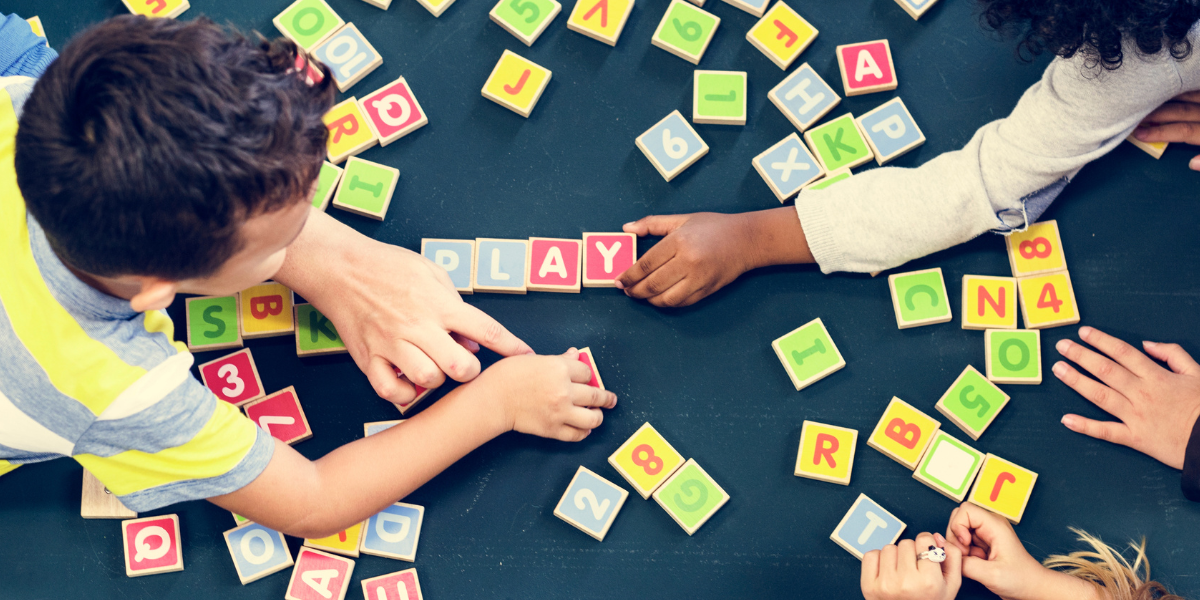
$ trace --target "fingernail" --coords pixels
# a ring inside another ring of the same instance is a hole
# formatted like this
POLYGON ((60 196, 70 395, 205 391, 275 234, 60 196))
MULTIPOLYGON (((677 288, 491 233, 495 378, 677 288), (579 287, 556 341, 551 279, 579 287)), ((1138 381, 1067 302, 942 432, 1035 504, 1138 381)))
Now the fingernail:
POLYGON ((618 399, 616 395, 615 394, 610 392, 610 408, 615 407, 618 401, 618 399))
POLYGON ((934 535, 934 539, 938 546, 942 546, 944 547, 946 543, 946 539, 939 533, 935 532, 934 535))
POLYGON ((1148 130, 1145 128, 1140 126, 1135 129, 1133 133, 1135 137, 1139 140, 1144 140, 1148 134, 1148 130))
POLYGON ((614 284, 616 288, 620 290, 624 290, 625 289, 625 285, 619 280, 620 279, 616 280, 614 284))
POLYGON ((1146 348, 1155 348, 1160 345, 1159 344, 1155 342, 1149 341, 1144 341, 1143 343, 1146 348))
POLYGON ((1074 429, 1076 424, 1076 420, 1073 416, 1069 415, 1064 415, 1061 420, 1061 423, 1065 426, 1070 429, 1074 429))
POLYGON ((1079 328, 1079 333, 1080 337, 1086 341, 1087 337, 1091 335, 1094 330, 1091 327, 1086 326, 1079 328))
POLYGON ((623 230, 629 228, 633 227, 635 224, 635 222, 629 222, 625 224, 622 227, 623 230))
POLYGON ((1055 363, 1052 368, 1052 371, 1056 377, 1062 378, 1067 372, 1067 368, 1065 364, 1061 361, 1055 363))
POLYGON ((1072 346, 1073 344, 1070 340, 1064 339, 1059 341, 1056 345, 1056 350, 1061 354, 1065 354, 1072 346))

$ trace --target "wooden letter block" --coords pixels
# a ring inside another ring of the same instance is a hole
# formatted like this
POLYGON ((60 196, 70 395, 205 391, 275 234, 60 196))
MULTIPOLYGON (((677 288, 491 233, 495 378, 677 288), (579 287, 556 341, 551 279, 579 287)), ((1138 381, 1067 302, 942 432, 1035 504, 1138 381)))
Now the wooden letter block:
POLYGON ((525 275, 528 268, 527 263, 529 259, 529 240, 513 240, 482 238, 477 237, 474 264, 473 288, 475 292, 484 292, 522 294, 526 294, 525 275))
POLYGON ((353 558, 359 557, 359 549, 363 534, 363 523, 358 523, 336 534, 321 539, 304 539, 304 546, 353 558))
POLYGON ((942 431, 938 431, 933 437, 928 449, 914 473, 914 478, 956 502, 962 502, 982 465, 984 460, 983 454, 942 431))
POLYGON ((579 350, 578 360, 588 366, 592 373, 592 377, 587 384, 602 390, 606 390, 595 363, 594 356, 589 346, 579 350))
MULTIPOLYGON (((778 66, 786 71, 797 57, 814 41, 820 32, 783 1, 776 3, 747 33, 746 39, 778 66)), ((766 6, 765 0, 761 5, 766 6)))
POLYGON ((849 486, 854 460, 858 430, 823 424, 806 420, 803 424, 795 470, 796 476, 849 486))
POLYGON ((852 114, 848 113, 804 133, 805 140, 818 158, 827 172, 843 168, 853 168, 871 161, 875 156, 860 132, 852 114))
POLYGON ((235 406, 240 406, 264 396, 265 392, 249 347, 213 361, 200 365, 199 369, 202 381, 218 398, 235 406))
POLYGON ((652 495, 655 500, 689 535, 693 535, 714 514, 731 498, 693 459, 689 459, 652 495))
POLYGON ((1007 403, 1010 397, 973 367, 968 365, 934 407, 974 440, 978 440, 1007 403))
POLYGON ((926 139, 902 100, 898 96, 856 119, 861 132, 865 137, 873 152, 879 165, 883 165, 925 143, 926 139))
MULTIPOLYGON (((27 19, 26 20, 29 24, 33 33, 40 37, 47 38, 43 24, 38 15, 27 19)), ((46 46, 49 48, 48 39, 45 40, 46 46)))
POLYGON ((293 385, 264 398, 245 405, 244 409, 247 417, 274 437, 290 445, 309 439, 313 434, 299 401, 293 385))
POLYGON ((953 318, 942 272, 940 268, 889 275, 888 279, 897 323, 899 329, 949 322, 953 318))
POLYGON ((583 242, 579 240, 548 238, 529 238, 530 258, 526 275, 527 290, 538 292, 552 292, 579 293, 581 289, 581 271, 583 242))
POLYGON ((747 90, 747 74, 743 72, 696 70, 694 75, 693 112, 692 123, 704 124, 745 125, 747 110, 746 94, 747 90))
MULTIPOLYGON (((803 187, 801 191, 808 190, 817 190, 824 189, 832 185, 850 178, 852 174, 849 168, 843 168, 827 173, 826 176, 818 180, 803 187)), ((878 272, 870 274, 874 277, 878 272)))
POLYGON ((243 341, 240 331, 238 298, 236 294, 229 296, 212 296, 188 298, 185 303, 187 330, 187 347, 194 352, 242 348, 243 341))
POLYGON ((694 64, 699 64, 720 23, 720 18, 681 0, 672 0, 651 39, 652 44, 694 64))
POLYGON ((272 20, 278 30, 306 51, 314 48, 341 28, 345 23, 324 0, 297 0, 272 20))
POLYGON ((1166 142, 1144 142, 1137 139, 1132 133, 1125 139, 1136 147, 1142 150, 1157 160, 1161 158, 1170 143, 1166 142))
POLYGON ((491 20, 516 37, 528 46, 532 45, 561 11, 561 4, 554 0, 500 0, 489 13, 491 20))
POLYGON ((831 540, 861 560, 865 554, 896 542, 907 525, 864 494, 860 494, 848 512, 837 526, 831 535, 831 540))
POLYGON ((597 40, 612 46, 616 45, 634 5, 634 0, 581 0, 576 3, 568 20, 567 25, 568 29, 597 40))
POLYGON ((422 594, 416 569, 413 568, 389 574, 362 580, 364 596, 367 600, 423 600, 422 594))
POLYGON ((377 556, 410 562, 414 562, 424 514, 424 507, 416 505, 397 502, 372 517, 365 523, 359 550, 362 554, 377 556))
POLYGON ((329 67, 339 91, 344 92, 372 72, 383 63, 383 58, 365 38, 353 23, 348 23, 311 52, 313 58, 325 64, 329 67))
POLYGON ((421 5, 435 17, 440 17, 451 4, 453 4, 455 0, 417 0, 421 5))
POLYGON ((615 281, 621 274, 636 262, 636 253, 637 235, 630 233, 583 233, 583 287, 615 287, 615 281))
POLYGON ((137 517, 137 513, 125 507, 117 497, 113 494, 93 475, 84 468, 83 475, 80 516, 85 519, 129 519, 137 517))
POLYGON ((800 132, 804 132, 831 111, 842 99, 815 71, 808 63, 804 63, 768 93, 768 98, 800 132))
POLYGON ((837 46, 836 51, 846 96, 853 96, 897 89, 898 83, 888 41, 885 39, 867 42, 837 46))
POLYGON ((347 162, 343 176, 332 202, 333 206, 356 214, 383 221, 399 179, 399 171, 395 168, 353 157, 347 162))
POLYGON ((868 440, 868 445, 903 465, 910 470, 914 470, 924 453, 935 433, 940 427, 940 423, 897 397, 893 397, 876 427, 868 440))
POLYGON ((726 3, 736 7, 756 17, 762 17, 771 0, 724 0, 726 3))
POLYGON ((322 118, 329 131, 327 147, 330 162, 338 164, 378 144, 378 139, 369 125, 356 98, 352 97, 334 106, 322 118))
POLYGON ((482 91, 484 97, 526 118, 530 115, 552 76, 552 72, 506 49, 486 81, 482 91))
POLYGON ((990 511, 1005 517, 1014 523, 1019 523, 1023 515, 1038 475, 1036 473, 989 453, 986 458, 970 495, 969 501, 990 511))
POLYGON ((937 0, 895 0, 914 20, 918 20, 927 10, 937 3, 937 0))
POLYGON ((293 312, 293 293, 287 286, 269 281, 246 289, 239 293, 240 332, 244 339, 253 339, 293 334, 294 329, 293 312))
POLYGON ((636 139, 636 145, 650 161, 663 177, 668 182, 709 152, 709 147, 698 135, 677 110, 671 113, 636 139))
POLYGON ((580 466, 554 511, 554 515, 599 541, 603 540, 628 496, 628 492, 584 467, 580 466))
POLYGON ((353 560, 330 554, 302 546, 297 556, 295 566, 285 596, 285 600, 344 600, 350 584, 351 575, 355 564, 353 560))
POLYGON ((312 199, 312 205, 319 210, 324 211, 326 210, 331 200, 337 185, 341 178, 343 169, 327 161, 322 164, 318 180, 318 188, 312 199))
POLYGON ((344 353, 348 352, 333 323, 310 304, 299 304, 294 306, 297 357, 344 353))
POLYGON ((400 379, 414 388, 415 395, 413 400, 407 404, 397 405, 397 407, 402 416, 406 415, 437 389, 435 388, 425 388, 414 383, 401 373, 399 369, 393 366, 393 370, 400 379))
POLYGON ((188 0, 121 0, 132 14, 155 18, 176 18, 191 7, 188 0))
POLYGON ((182 571, 184 567, 180 539, 180 531, 178 515, 169 515, 122 521, 122 528, 126 573, 129 578, 169 572, 182 571))
POLYGON ((772 342, 772 347, 783 365, 795 387, 798 391, 844 367, 846 363, 831 338, 821 319, 817 318, 772 342))
POLYGON ((1025 231, 1013 233, 1005 237, 1005 241, 1013 277, 1020 278, 1066 270, 1067 266, 1058 227, 1056 221, 1052 220, 1030 225, 1025 231))
POLYGON ((801 140, 798 134, 794 132, 753 159, 751 163, 781 203, 795 195, 806 185, 820 179, 824 174, 824 169, 801 140))
POLYGON ((1040 330, 986 330, 985 335, 986 376, 992 382, 1006 384, 1040 384, 1042 380, 1040 345, 1040 330))
POLYGON ((403 418, 401 420, 396 420, 372 422, 364 423, 364 437, 380 433, 404 422, 403 418))
POLYGON ((647 421, 637 431, 608 458, 609 463, 634 489, 644 499, 648 499, 684 462, 683 458, 647 421))
POLYGON ((1079 323, 1080 319, 1078 307, 1068 270, 1051 274, 1022 278, 1018 280, 1022 312, 1026 329, 1042 329, 1079 323))
POLYGON ((223 534, 242 586, 295 565, 294 561, 283 535, 279 532, 255 523, 248 522, 223 534))
POLYGON ((236 513, 230 513, 235 521, 235 526, 240 526, 251 522, 246 518, 236 513))
POLYGON ((383 147, 428 124, 428 118, 416 98, 411 88, 404 78, 400 78, 373 92, 359 101, 361 111, 366 115, 368 124, 383 147))
POLYGON ((963 280, 962 305, 962 328, 975 330, 994 329, 1017 329, 1017 312, 1016 308, 1017 286, 1016 279, 1008 277, 997 277, 974 275, 964 275, 963 280))
POLYGON ((475 248, 475 240, 460 240, 427 238, 422 240, 421 251, 422 255, 447 271, 456 290, 462 295, 473 294, 472 276, 474 272, 475 248))

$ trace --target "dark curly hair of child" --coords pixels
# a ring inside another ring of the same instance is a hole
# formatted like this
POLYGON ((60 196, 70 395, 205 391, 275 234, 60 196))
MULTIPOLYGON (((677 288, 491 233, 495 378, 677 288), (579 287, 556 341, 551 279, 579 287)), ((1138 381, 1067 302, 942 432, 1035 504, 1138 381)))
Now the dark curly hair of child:
POLYGON ((1046 51, 1067 59, 1082 52, 1090 66, 1100 66, 1107 70, 1114 70, 1120 67, 1124 59, 1123 40, 1129 39, 1143 55, 1157 54, 1165 48, 1179 61, 1191 53, 1192 47, 1187 37, 1190 29, 1200 18, 1200 0, 980 0, 982 7, 981 21, 990 29, 1019 38, 1017 54, 1026 61, 1046 51))

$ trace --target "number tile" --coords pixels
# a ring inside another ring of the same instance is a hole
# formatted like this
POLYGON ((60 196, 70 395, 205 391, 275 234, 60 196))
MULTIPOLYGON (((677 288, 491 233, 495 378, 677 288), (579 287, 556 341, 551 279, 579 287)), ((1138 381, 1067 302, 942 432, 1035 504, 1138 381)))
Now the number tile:
POLYGON ((644 499, 648 499, 684 462, 683 456, 647 421, 607 459, 609 463, 633 488, 644 499))
POLYGON ((203 384, 216 395, 219 399, 239 407, 249 402, 265 396, 263 385, 249 347, 234 353, 200 365, 199 370, 203 384))
POLYGON ((554 0, 500 0, 489 12, 490 19, 523 42, 527 46, 531 46, 546 29, 562 9, 561 4, 554 0))
POLYGON ((723 506, 727 503, 730 497, 693 459, 689 459, 678 470, 653 493, 653 499, 691 536, 702 526, 723 506))
POLYGON ((699 64, 720 23, 720 18, 682 0, 672 0, 651 39, 652 44, 694 64, 699 64))
POLYGON ((635 143, 665 180, 669 182, 697 161, 709 151, 708 146, 676 109, 636 139, 635 143))
POLYGON ((974 440, 978 440, 1007 404, 1010 397, 997 386, 972 366, 968 365, 934 407, 974 440))
POLYGON ((340 92, 344 92, 371 73, 383 63, 383 58, 366 39, 353 23, 348 23, 312 50, 312 57, 328 66, 340 92))
POLYGON ((1069 272, 1065 270, 1049 274, 1021 278, 1017 280, 1024 324, 1027 329, 1042 329, 1074 324, 1081 320, 1069 272))
POLYGON ((1056 220, 1051 220, 1029 225, 1026 230, 1012 233, 1005 237, 1005 241, 1013 277, 1019 278, 1052 273, 1068 269, 1056 220))
POLYGON ((985 330, 985 354, 987 378, 994 383, 1009 384, 1025 384, 1036 385, 1042 383, 1042 376, 1040 346, 1040 330, 985 330))
POLYGON ((580 465, 554 511, 554 515, 599 541, 603 541, 628 496, 628 492, 580 465))

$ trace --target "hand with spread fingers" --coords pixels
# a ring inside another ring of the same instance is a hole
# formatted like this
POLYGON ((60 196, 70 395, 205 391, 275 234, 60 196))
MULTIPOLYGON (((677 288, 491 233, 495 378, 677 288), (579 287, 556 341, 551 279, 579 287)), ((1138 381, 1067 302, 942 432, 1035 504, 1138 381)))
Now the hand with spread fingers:
POLYGON ((1086 377, 1068 363, 1060 361, 1053 366, 1055 376, 1097 406, 1116 417, 1118 421, 1098 421, 1071 414, 1063 416, 1062 423, 1073 431, 1138 450, 1176 469, 1182 469, 1189 438, 1200 415, 1200 366, 1177 344, 1142 342, 1146 355, 1125 342, 1090 327, 1080 327, 1079 338, 1096 350, 1069 340, 1061 340, 1056 347, 1060 353, 1097 379, 1086 377), (1165 362, 1169 370, 1154 360, 1165 362))
MULTIPOLYGON (((1180 142, 1200 146, 1200 91, 1192 91, 1181 95, 1164 104, 1147 116, 1133 133, 1135 138, 1144 142, 1180 142)), ((1200 172, 1200 154, 1190 160, 1189 167, 1200 172)))
POLYGON ((902 540, 898 544, 885 546, 882 550, 872 551, 863 556, 861 576, 862 593, 867 600, 952 600, 957 594, 961 584, 961 565, 962 555, 959 548, 950 544, 939 534, 921 533, 913 540, 902 540))

